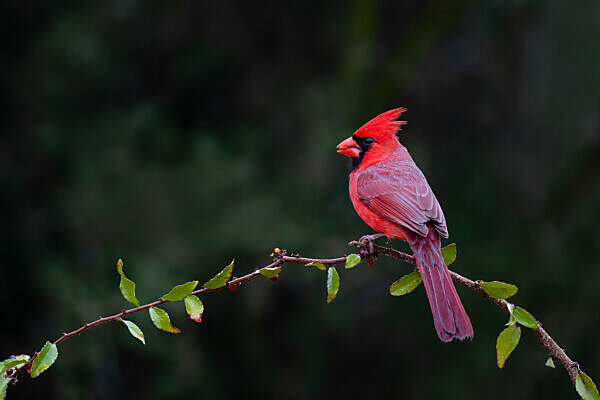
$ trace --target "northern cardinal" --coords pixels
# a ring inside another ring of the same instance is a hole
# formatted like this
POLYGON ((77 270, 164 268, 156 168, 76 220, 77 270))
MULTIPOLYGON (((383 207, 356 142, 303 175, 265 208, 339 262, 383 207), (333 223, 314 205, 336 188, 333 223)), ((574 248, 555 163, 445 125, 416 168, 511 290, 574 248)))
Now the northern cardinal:
POLYGON ((472 338, 473 334, 472 326, 457 293, 441 254, 440 247, 441 237, 448 238, 448 232, 443 212, 424 175, 415 164, 408 151, 398 140, 396 133, 407 122, 395 120, 407 109, 397 108, 381 114, 365 124, 350 137, 341 142, 337 147, 337 152, 351 157, 351 170, 349 180, 349 191, 352 204, 362 220, 379 234, 364 236, 370 241, 382 236, 408 241, 415 257, 418 269, 424 284, 433 316, 435 328, 440 339, 446 343, 454 339, 472 338))

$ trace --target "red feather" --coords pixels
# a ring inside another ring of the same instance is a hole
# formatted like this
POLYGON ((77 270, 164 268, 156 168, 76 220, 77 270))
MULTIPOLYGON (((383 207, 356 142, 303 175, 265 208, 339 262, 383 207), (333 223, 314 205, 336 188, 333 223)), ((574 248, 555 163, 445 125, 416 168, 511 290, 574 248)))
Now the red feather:
POLYGON ((381 114, 371 120, 365 124, 355 132, 355 135, 361 137, 383 137, 393 135, 400 129, 402 125, 406 125, 407 121, 399 121, 395 120, 407 109, 403 108, 396 108, 381 114))
POLYGON ((360 148, 359 164, 350 174, 349 192, 352 203, 359 216, 374 230, 390 238, 407 240, 416 259, 418 268, 421 274, 432 311, 435 327, 441 341, 449 341, 473 336, 473 330, 469 318, 462 305, 445 264, 441 256, 440 245, 440 236, 447 238, 448 232, 444 215, 438 201, 423 174, 415 164, 405 147, 400 144, 395 134, 406 121, 395 121, 405 109, 399 108, 381 114, 368 122, 355 132, 352 139, 347 139, 337 148, 340 153, 354 156, 360 148), (366 138, 373 138, 373 143, 360 142, 366 138), (357 143, 353 151, 347 151, 352 143, 357 143))

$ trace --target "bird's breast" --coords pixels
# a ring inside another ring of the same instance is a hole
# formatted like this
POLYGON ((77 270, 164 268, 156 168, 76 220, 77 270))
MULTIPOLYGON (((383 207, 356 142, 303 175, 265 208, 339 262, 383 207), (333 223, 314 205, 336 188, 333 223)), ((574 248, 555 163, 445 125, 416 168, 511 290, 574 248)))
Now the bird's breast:
POLYGON ((371 210, 365 200, 361 200, 358 195, 358 181, 356 171, 354 171, 350 174, 349 191, 350 199, 359 217, 370 227, 378 233, 382 233, 389 238, 393 238, 402 240, 406 240, 403 230, 401 226, 385 218, 371 210))

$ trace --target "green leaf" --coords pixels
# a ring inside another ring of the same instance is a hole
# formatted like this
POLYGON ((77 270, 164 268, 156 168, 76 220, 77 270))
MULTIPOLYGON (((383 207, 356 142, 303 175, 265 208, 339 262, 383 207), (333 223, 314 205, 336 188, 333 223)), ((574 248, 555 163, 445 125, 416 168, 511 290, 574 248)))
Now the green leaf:
POLYGON ((389 293, 393 296, 401 296, 409 293, 415 289, 422 281, 422 279, 419 272, 415 271, 402 277, 393 283, 392 284, 389 289, 389 293))
POLYGON ((340 283, 339 280, 339 276, 337 270, 333 267, 328 268, 327 287, 327 293, 328 295, 327 299, 327 303, 330 303, 336 297, 339 290, 340 283))
POLYGON ((327 269, 327 267, 322 263, 318 261, 316 261, 306 264, 307 267, 314 266, 318 268, 319 270, 326 271, 327 269))
POLYGON ((56 360, 58 356, 58 352, 57 347, 54 343, 47 341, 34 360, 32 364, 30 374, 33 379, 37 377, 51 366, 56 360))
POLYGON ((538 324, 535 318, 528 312, 524 309, 516 305, 512 313, 518 323, 525 327, 532 329, 537 329, 538 324))
POLYGON ((204 311, 204 307, 202 302, 198 297, 194 295, 190 295, 185 298, 185 307, 188 314, 191 319, 199 323, 201 322, 202 316, 204 311))
POLYGON ((30 357, 29 355, 18 355, 0 362, 0 400, 4 400, 5 398, 8 385, 14 379, 14 375, 11 377, 7 377, 6 372, 12 368, 21 368, 29 361, 30 357))
POLYGON ((513 312, 515 307, 513 303, 507 302, 507 305, 509 313, 512 315, 513 312))
POLYGON ((497 364, 499 368, 503 368, 506 361, 509 356, 516 347, 519 341, 521 333, 521 328, 515 325, 511 325, 503 330, 499 335, 496 342, 497 360, 497 364))
POLYGON ((142 331, 134 322, 127 320, 126 320, 119 318, 120 321, 124 323, 133 337, 139 340, 145 345, 145 339, 144 335, 142 331))
POLYGON ((600 396, 595 384, 591 378, 586 374, 582 370, 578 369, 575 385, 577 392, 583 400, 600 400, 600 396))
POLYGON ((360 263, 361 262, 361 258, 360 255, 356 254, 352 253, 354 254, 349 254, 346 259, 345 269, 350 269, 354 267, 360 263))
POLYGON ((259 270, 259 273, 268 278, 272 278, 280 273, 282 269, 282 267, 275 267, 267 268, 269 267, 264 267, 259 270))
POLYGON ((208 289, 217 289, 223 287, 228 281, 232 274, 234 263, 234 259, 230 264, 223 268, 224 269, 202 286, 206 287, 208 289))
POLYGON ((509 313, 509 321, 504 325, 506 326, 516 325, 517 321, 513 313, 515 309, 515 305, 509 302, 507 302, 507 306, 509 313))
POLYGON ((0 362, 0 400, 4 400, 5 398, 8 385, 13 379, 14 375, 11 377, 7 377, 6 372, 12 368, 20 368, 24 366, 29 361, 30 357, 29 355, 18 355, 0 362))
POLYGON ((162 296, 163 299, 169 301, 178 301, 182 300, 192 292, 193 292, 197 285, 198 285, 198 281, 191 281, 186 283, 173 287, 170 292, 162 296))
POLYGON ((136 287, 135 283, 124 275, 123 268, 123 262, 120 258, 117 263, 117 269, 120 276, 120 285, 119 285, 122 296, 129 302, 137 306, 141 305, 140 304, 135 295, 135 287, 136 287))
POLYGON ((149 310, 150 317, 153 323, 158 329, 171 333, 176 333, 176 334, 181 332, 181 330, 175 327, 171 323, 170 318, 167 312, 157 307, 151 307, 149 310))
POLYGON ((545 366, 549 367, 550 368, 555 368, 555 365, 553 360, 552 357, 549 357, 546 361, 545 366))
POLYGON ((5 398, 8 385, 14 378, 6 376, 6 372, 12 368, 20 368, 29 361, 30 357, 27 355, 19 355, 12 358, 0 362, 0 400, 4 400, 5 398))
POLYGON ((4 376, 4 374, 1 374, 0 377, 0 400, 4 400, 6 395, 6 392, 8 385, 12 379, 4 376))
POLYGON ((457 255, 457 250, 456 245, 457 244, 453 243, 441 248, 441 252, 444 262, 447 266, 451 265, 455 260, 457 255))
POLYGON ((7 359, 1 362, 0 363, 0 375, 1 375, 8 371, 9 369, 21 366, 29 361, 30 358, 29 355, 19 355, 12 358, 7 359))
POLYGON ((512 314, 510 314, 509 319, 509 320, 505 325, 505 326, 509 326, 514 325, 516 324, 516 320, 512 314))
POLYGON ((506 299, 516 294, 518 290, 517 286, 497 281, 493 281, 489 282, 482 282, 478 285, 491 297, 497 299, 506 299))

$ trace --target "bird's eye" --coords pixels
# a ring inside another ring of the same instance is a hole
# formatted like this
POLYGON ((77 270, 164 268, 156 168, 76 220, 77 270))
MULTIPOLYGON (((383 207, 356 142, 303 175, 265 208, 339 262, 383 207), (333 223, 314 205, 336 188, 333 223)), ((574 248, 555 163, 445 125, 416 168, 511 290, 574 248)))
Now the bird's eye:
POLYGON ((370 137, 368 137, 363 139, 363 143, 367 144, 365 145, 369 145, 373 143, 374 143, 374 139, 370 137))

